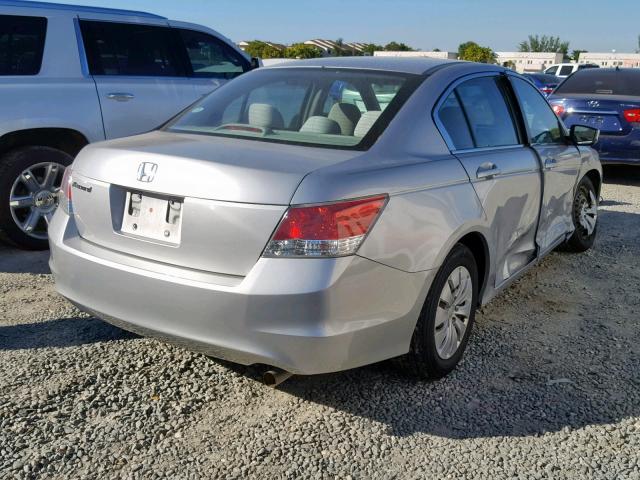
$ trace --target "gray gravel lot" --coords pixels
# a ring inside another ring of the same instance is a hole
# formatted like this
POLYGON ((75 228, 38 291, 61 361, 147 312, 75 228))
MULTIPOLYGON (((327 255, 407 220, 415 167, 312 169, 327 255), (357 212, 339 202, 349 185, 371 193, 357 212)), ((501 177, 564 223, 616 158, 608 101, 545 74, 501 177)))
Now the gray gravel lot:
POLYGON ((46 263, 47 253, 22 252, 0 245, 0 478, 451 478, 571 478, 640 479, 640 169, 610 169, 601 210, 599 238, 594 249, 583 255, 555 253, 480 312, 463 365, 450 377, 437 382, 418 382, 403 376, 386 363, 332 375, 292 378, 275 391, 257 382, 258 370, 225 363, 125 332, 81 313, 55 293, 46 263))

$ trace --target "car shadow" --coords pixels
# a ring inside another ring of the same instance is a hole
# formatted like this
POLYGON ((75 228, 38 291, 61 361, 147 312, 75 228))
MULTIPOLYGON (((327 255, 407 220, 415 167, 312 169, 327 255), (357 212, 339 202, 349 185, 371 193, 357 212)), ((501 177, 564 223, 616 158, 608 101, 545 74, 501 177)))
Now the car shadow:
POLYGON ((96 318, 72 317, 34 323, 0 326, 0 350, 7 350, 69 347, 101 342, 137 338, 137 335, 120 329, 96 318))
POLYGON ((640 186, 640 163, 638 166, 618 165, 608 165, 603 167, 604 183, 631 186, 640 186))
POLYGON ((479 312, 475 329, 462 364, 451 375, 436 381, 422 381, 405 376, 391 361, 339 373, 291 378, 277 388, 306 402, 318 404, 377 422, 391 435, 406 436, 421 433, 456 439, 514 436, 536 436, 594 425, 605 425, 640 416, 640 330, 633 309, 619 310, 616 306, 629 302, 638 302, 637 287, 640 282, 640 273, 629 265, 638 253, 634 243, 640 241, 640 215, 604 210, 602 214, 602 234, 593 250, 580 256, 554 253, 479 312), (604 282, 610 282, 606 289, 601 288, 604 282), (572 275, 560 275, 569 269, 572 275))
POLYGON ((48 266, 49 250, 41 251, 36 251, 22 250, 9 245, 0 235, 0 272, 9 273, 20 273, 43 274, 51 273, 48 266))

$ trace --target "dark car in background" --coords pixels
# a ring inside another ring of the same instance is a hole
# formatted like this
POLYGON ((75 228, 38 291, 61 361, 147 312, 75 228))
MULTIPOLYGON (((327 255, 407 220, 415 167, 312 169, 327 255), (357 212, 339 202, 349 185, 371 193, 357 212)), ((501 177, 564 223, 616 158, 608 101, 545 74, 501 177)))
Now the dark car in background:
POLYGON ((601 68, 581 70, 573 74, 562 83, 549 98, 552 107, 568 128, 574 125, 583 125, 599 128, 601 137, 594 147, 599 151, 602 163, 617 164, 640 164, 640 69, 606 69, 601 68))
POLYGON ((557 86, 561 83, 562 79, 553 75, 541 73, 527 73, 523 75, 533 83, 535 87, 543 93, 543 95, 548 96, 554 91, 557 86))

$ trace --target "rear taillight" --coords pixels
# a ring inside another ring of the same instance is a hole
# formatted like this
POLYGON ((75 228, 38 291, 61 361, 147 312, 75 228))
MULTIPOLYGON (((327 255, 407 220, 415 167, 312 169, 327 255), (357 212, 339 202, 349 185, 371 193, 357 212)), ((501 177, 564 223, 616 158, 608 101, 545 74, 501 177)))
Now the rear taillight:
POLYGON ((623 110, 625 111, 623 113, 626 120, 631 123, 636 123, 640 122, 640 109, 631 109, 627 110, 623 110))
POLYGON ((546 95, 550 95, 553 91, 554 90, 553 87, 546 86, 541 88, 542 93, 543 93, 546 95))
POLYGON ((68 214, 73 214, 72 201, 72 167, 66 167, 65 171, 63 176, 59 193, 59 206, 68 214))
POLYGON ((265 249, 263 256, 272 257, 333 257, 351 255, 355 253, 380 214, 387 201, 386 194, 361 199, 337 202, 328 204, 308 205, 289 208, 265 249))
POLYGON ((565 109, 564 105, 560 104, 556 104, 552 105, 553 112, 555 112, 558 117, 560 117, 564 114, 565 110, 565 109))

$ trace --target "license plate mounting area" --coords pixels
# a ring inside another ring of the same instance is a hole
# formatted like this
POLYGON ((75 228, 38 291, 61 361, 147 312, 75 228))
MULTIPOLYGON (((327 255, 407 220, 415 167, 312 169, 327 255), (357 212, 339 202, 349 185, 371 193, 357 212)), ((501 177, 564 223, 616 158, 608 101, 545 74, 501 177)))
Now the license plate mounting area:
POLYGON ((184 199, 134 191, 127 191, 121 231, 125 235, 176 246, 180 244, 181 238, 181 228, 184 199))

